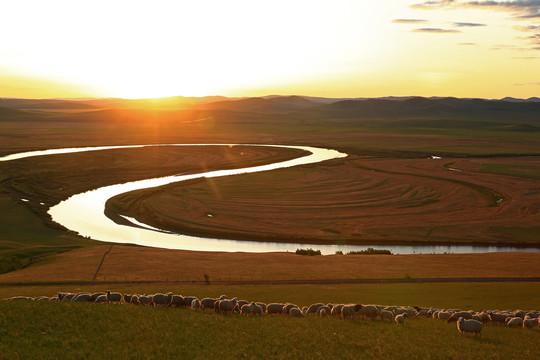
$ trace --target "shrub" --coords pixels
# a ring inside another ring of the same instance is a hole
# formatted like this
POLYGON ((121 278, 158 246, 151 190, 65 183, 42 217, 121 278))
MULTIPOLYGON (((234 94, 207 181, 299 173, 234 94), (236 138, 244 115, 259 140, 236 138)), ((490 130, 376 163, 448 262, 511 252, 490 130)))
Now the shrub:
POLYGON ((314 250, 311 248, 307 248, 309 249, 298 249, 296 250, 296 254, 301 255, 313 256, 317 255, 321 255, 321 251, 319 250, 314 250))
POLYGON ((371 248, 367 248, 369 249, 357 251, 351 251, 346 254, 349 255, 370 255, 377 254, 392 255, 392 254, 390 250, 382 249, 378 250, 371 248))

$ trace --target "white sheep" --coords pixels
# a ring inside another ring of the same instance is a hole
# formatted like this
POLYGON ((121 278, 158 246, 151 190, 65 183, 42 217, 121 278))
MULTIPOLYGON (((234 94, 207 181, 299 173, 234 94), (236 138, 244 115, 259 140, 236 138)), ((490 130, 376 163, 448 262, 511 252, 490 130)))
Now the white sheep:
POLYGON ((282 303, 271 303, 269 305, 268 303, 266 310, 268 315, 269 314, 282 314, 283 307, 286 305, 282 303))
POLYGON ((483 327, 483 323, 480 321, 474 320, 472 319, 468 320, 464 319, 466 318, 460 317, 457 322, 457 328, 461 335, 466 332, 474 332, 476 337, 479 333, 481 337, 482 336, 481 332, 483 327))
POLYGON ((78 294, 74 297, 73 297, 72 301, 77 302, 90 302, 92 298, 92 294, 86 293, 82 293, 78 294))
POLYGON ((112 292, 109 290, 107 290, 107 295, 106 293, 107 298, 107 302, 115 302, 120 303, 122 299, 122 294, 121 294, 117 292, 112 292))
POLYGON ((107 296, 105 293, 104 295, 100 295, 95 298, 94 302, 97 303, 106 303, 107 301, 107 296))
POLYGON ((138 298, 139 304, 144 305, 151 305, 152 303, 153 298, 152 296, 144 295, 140 295, 138 298))
POLYGON ((263 309, 261 306, 256 303, 255 302, 253 309, 253 315, 262 315, 264 310, 263 309))
POLYGON ((390 320, 391 323, 394 319, 394 316, 392 312, 387 310, 381 310, 380 314, 381 320, 390 320))
POLYGON ((319 303, 315 303, 317 304, 313 304, 308 307, 307 314, 315 314, 318 308, 325 305, 326 304, 319 303))
POLYGON ((241 306, 240 310, 240 314, 243 315, 252 315, 254 311, 255 305, 256 307, 255 303, 251 302, 250 304, 245 304, 241 306))
POLYGON ((200 300, 198 298, 194 298, 196 299, 193 299, 191 305, 191 309, 196 310, 198 310, 200 307, 200 300))
MULTIPOLYGON (((170 304, 171 307, 179 307, 184 305, 184 298, 180 295, 172 295, 171 301, 170 304)), ((213 309, 213 304, 212 307, 213 309)))
POLYGON ((454 313, 447 319, 447 323, 453 322, 454 321, 458 321, 460 317, 463 317, 465 319, 472 319, 472 315, 470 312, 464 311, 459 311, 454 313))
POLYGON ((343 305, 341 308, 341 316, 343 319, 348 318, 352 318, 356 316, 362 308, 362 305, 358 304, 349 304, 347 305, 343 305))
POLYGON ((95 302, 96 298, 101 295, 106 295, 106 293, 104 292, 95 292, 97 293, 93 293, 91 299, 92 302, 95 302))
POLYGON ((230 300, 226 299, 221 300, 218 302, 216 302, 218 308, 217 310, 221 313, 232 313, 236 305, 237 301, 238 301, 236 297, 230 300))
POLYGON ((210 298, 206 297, 208 298, 202 298, 204 299, 200 300, 202 310, 209 309, 214 309, 215 302, 219 299, 214 298, 210 298))
POLYGON ((327 315, 331 313, 331 308, 328 306, 321 306, 323 307, 319 307, 315 313, 315 315, 320 315, 320 312, 324 310, 326 312, 326 316, 327 315))
POLYGON ((362 315, 366 319, 370 318, 372 320, 376 317, 380 315, 380 311, 381 311, 377 305, 363 305, 359 311, 358 310, 358 315, 362 315))
POLYGON ((304 316, 301 310, 297 307, 294 307, 289 310, 288 315, 295 317, 302 317, 304 316))
POLYGON ((508 318, 506 321, 506 326, 509 327, 522 327, 523 325, 523 319, 520 317, 511 317, 513 318, 508 318))
POLYGON ((402 326, 404 323, 405 316, 406 317, 408 317, 407 313, 404 313, 396 315, 394 319, 396 323, 398 326, 402 326))
POLYGON ((173 293, 169 292, 166 294, 158 293, 153 295, 152 300, 154 307, 159 306, 165 307, 165 306, 169 305, 172 300, 172 294, 173 293))
POLYGON ((523 328, 532 328, 538 325, 540 320, 536 318, 531 318, 533 319, 528 318, 530 319, 524 319, 523 322, 523 328))
POLYGON ((336 316, 340 316, 341 314, 341 310, 344 305, 345 304, 337 304, 332 307, 332 309, 330 315, 336 316))

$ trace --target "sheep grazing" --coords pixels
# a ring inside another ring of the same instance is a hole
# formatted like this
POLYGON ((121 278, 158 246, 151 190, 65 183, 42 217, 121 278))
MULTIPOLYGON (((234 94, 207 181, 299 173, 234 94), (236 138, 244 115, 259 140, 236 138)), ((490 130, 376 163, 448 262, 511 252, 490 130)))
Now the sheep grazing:
POLYGON ((360 310, 357 315, 362 315, 366 319, 370 318, 372 320, 378 316, 380 315, 380 310, 378 306, 374 305, 364 305, 360 310))
POLYGON ((475 336, 479 334, 482 336, 481 332, 483 327, 483 323, 479 321, 471 319, 469 320, 464 319, 466 318, 460 317, 457 321, 457 328, 461 335, 466 332, 475 333, 475 336))
POLYGON ((487 314, 489 314, 491 321, 495 323, 499 323, 504 324, 509 316, 507 314, 495 312, 490 312, 487 314))
POLYGON ((266 303, 258 302, 254 303, 259 306, 260 307, 261 307, 263 313, 266 312, 267 307, 266 303))
POLYGON ((200 300, 202 310, 209 309, 214 309, 215 302, 219 299, 212 298, 208 298, 208 297, 206 298, 202 298, 204 299, 200 300))
POLYGON ((185 307, 189 307, 191 306, 191 302, 197 297, 195 296, 186 296, 188 297, 184 297, 184 305, 185 307))
MULTIPOLYGON (((184 298, 180 295, 172 295, 171 301, 170 304, 171 307, 179 307, 184 305, 184 298)), ((212 307, 213 309, 213 304, 212 307)))
POLYGON ((325 306, 325 304, 319 303, 315 303, 317 304, 313 304, 308 307, 307 314, 315 314, 318 308, 322 306, 325 306))
POLYGON ((49 297, 45 296, 39 296, 35 298, 34 301, 49 301, 50 299, 49 297))
POLYGON ((153 295, 152 300, 154 307, 159 306, 165 307, 165 306, 169 305, 172 299, 172 294, 173 293, 169 292, 166 294, 158 293, 153 295))
POLYGON ((218 305, 218 312, 223 313, 232 313, 235 307, 237 302, 237 298, 235 297, 234 299, 228 300, 225 299, 215 303, 218 305))
POLYGON ((97 303, 106 303, 107 301, 107 295, 105 294, 103 295, 99 295, 99 296, 95 298, 94 302, 97 303))
POLYGON ((381 310, 380 314, 381 320, 389 320, 391 323, 394 319, 394 316, 392 312, 387 310, 381 310))
POLYGON ((121 294, 117 292, 112 292, 109 290, 107 290, 107 295, 106 293, 107 298, 107 302, 111 303, 112 302, 120 303, 122 299, 122 294, 121 294))
POLYGON ((106 295, 106 293, 104 292, 95 292, 97 293, 93 293, 91 299, 92 302, 95 302, 96 298, 100 296, 101 295, 106 295))
POLYGON ((523 322, 523 328, 532 328, 539 325, 539 322, 540 320, 536 318, 531 318, 533 319, 524 319, 523 322))
POLYGON ((319 316, 322 317, 326 317, 327 315, 327 307, 322 307, 318 309, 319 316))
POLYGON ((77 294, 76 296, 72 298, 72 301, 77 302, 90 302, 92 297, 92 294, 86 293, 80 293, 82 294, 77 294))
POLYGON ((244 304, 240 309, 240 314, 248 316, 248 315, 252 315, 255 307, 256 306, 255 303, 251 302, 250 304, 244 304))
POLYGON ((506 326, 509 327, 522 327, 523 325, 523 319, 520 317, 511 317, 513 318, 508 318, 506 321, 506 326))
POLYGON ((301 310, 297 307, 294 307, 289 310, 288 315, 289 315, 293 317, 302 317, 304 316, 301 310))
POLYGON ((398 326, 403 326, 405 317, 408 317, 407 313, 403 313, 395 316, 394 320, 398 326))
POLYGON ((34 300, 33 298, 24 296, 14 296, 16 297, 12 297, 5 300, 34 300))
POLYGON ((152 296, 144 295, 140 295, 138 298, 139 304, 144 305, 150 305, 154 302, 152 302, 153 298, 152 296))
POLYGON ((133 295, 131 294, 123 294, 123 299, 125 303, 130 303, 131 301, 131 299, 133 295))
POLYGON ((139 295, 135 295, 135 293, 131 298, 130 300, 131 304, 138 305, 139 303, 139 295))
POLYGON ((263 315, 263 308, 256 303, 255 302, 253 309, 252 313, 254 314, 252 315, 263 315))
POLYGON ((286 304, 280 303, 271 303, 267 305, 267 314, 282 314, 282 310, 285 305, 286 304))
POLYGON ((325 310, 325 315, 327 315, 331 313, 331 311, 330 307, 326 306, 321 306, 323 307, 319 307, 315 313, 315 315, 320 315, 321 311, 325 310))
POLYGON ((332 309, 330 315, 335 316, 340 316, 341 314, 341 310, 344 305, 345 304, 337 304, 332 307, 332 309))
POLYGON ((358 304, 350 304, 342 306, 341 311, 341 317, 344 319, 348 318, 352 318, 358 314, 356 313, 359 313, 363 307, 362 305, 358 304))
POLYGON ((197 298, 196 298, 192 300, 191 307, 192 310, 198 310, 200 307, 200 300, 197 298))
POLYGON ((463 311, 459 311, 461 312, 456 312, 451 315, 447 320, 447 323, 450 323, 454 321, 458 321, 460 317, 463 317, 465 319, 472 319, 472 314, 469 312, 463 311))
POLYGON ((291 309, 296 308, 300 308, 297 305, 289 303, 286 303, 282 308, 282 314, 284 315, 288 315, 291 309))

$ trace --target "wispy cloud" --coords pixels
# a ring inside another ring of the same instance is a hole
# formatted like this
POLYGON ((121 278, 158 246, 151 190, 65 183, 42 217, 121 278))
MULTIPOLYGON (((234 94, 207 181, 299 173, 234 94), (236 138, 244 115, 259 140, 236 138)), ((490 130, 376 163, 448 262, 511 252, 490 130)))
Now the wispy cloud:
POLYGON ((418 19, 395 19, 391 21, 393 22, 392 23, 411 24, 426 23, 430 22, 428 20, 418 19))
POLYGON ((515 83, 514 86, 540 86, 540 82, 531 82, 529 83, 515 83))
POLYGON ((525 0, 503 1, 469 1, 447 0, 431 0, 420 3, 411 5, 412 8, 423 9, 457 8, 480 8, 512 12, 516 18, 540 18, 540 0, 525 0))
POLYGON ((539 59, 537 58, 539 57, 533 56, 525 56, 521 57, 513 57, 513 59, 529 60, 539 59))
POLYGON ((429 1, 425 1, 421 3, 411 5, 410 7, 414 8, 425 9, 433 9, 440 8, 452 5, 456 1, 452 0, 433 0, 429 1))
POLYGON ((540 31, 540 25, 528 25, 524 26, 522 25, 521 25, 514 26, 514 29, 524 32, 531 32, 540 31))
POLYGON ((458 45, 469 46, 475 46, 479 44, 475 43, 469 42, 466 42, 462 43, 458 43, 458 45))
POLYGON ((461 31, 453 29, 432 28, 431 28, 421 28, 417 29, 414 29, 413 32, 432 33, 461 33, 461 31))
MULTIPOLYGON (((472 8, 508 12, 512 14, 513 19, 532 22, 528 25, 522 25, 514 27, 517 31, 532 32, 540 32, 540 26, 534 19, 540 19, 540 0, 522 0, 504 1, 486 0, 482 1, 460 0, 427 0, 410 6, 411 8, 422 9, 459 9, 472 8)), ((525 49, 522 47, 515 47, 515 50, 540 50, 540 41, 536 33, 534 36, 520 39, 529 41, 531 47, 525 49)), ((452 26, 459 27, 465 27, 484 26, 486 24, 461 22, 454 22, 452 26)), ((495 49, 501 49, 501 47, 495 47, 495 49)))
POLYGON ((463 22, 455 22, 454 21, 453 26, 460 27, 479 27, 486 26, 486 24, 477 23, 463 22))

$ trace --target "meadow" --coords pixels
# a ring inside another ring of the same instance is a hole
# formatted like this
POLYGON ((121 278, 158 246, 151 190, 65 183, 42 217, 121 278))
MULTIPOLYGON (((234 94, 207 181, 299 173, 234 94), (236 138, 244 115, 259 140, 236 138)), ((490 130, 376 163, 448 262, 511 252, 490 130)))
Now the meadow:
MULTIPOLYGON (((453 358, 508 359, 532 359, 540 356, 538 347, 539 327, 529 330, 508 328, 498 325, 488 324, 484 326, 482 338, 469 335, 459 336, 455 323, 448 324, 444 321, 424 318, 408 319, 403 327, 381 320, 343 320, 336 318, 312 316, 297 319, 285 316, 244 317, 237 315, 220 315, 210 311, 194 311, 182 308, 155 308, 130 305, 9 301, 0 301, 2 329, 1 358, 35 358, 54 357, 79 359, 105 357, 114 359, 137 358, 154 358, 158 356, 186 356, 190 358, 215 358, 234 359, 238 358, 309 359, 378 358, 444 359, 453 358)), ((201 297, 225 294, 255 301, 289 301, 302 306, 317 302, 353 302, 450 307, 481 310, 485 308, 528 308, 536 305, 540 287, 536 284, 495 284, 491 283, 449 284, 401 284, 261 286, 227 286, 115 285, 114 290, 125 292, 141 292, 148 293, 168 291, 201 297)), ((0 288, 0 294, 52 295, 57 291, 105 290, 95 285, 86 287, 76 286, 45 286, 0 288)))
MULTIPOLYGON (((200 181, 122 195, 108 203, 109 214, 127 214, 171 230, 263 241, 303 240, 316 249, 316 243, 473 243, 539 246, 538 180, 540 165, 540 138, 538 112, 507 111, 502 115, 473 107, 464 112, 430 112, 429 107, 386 114, 372 110, 362 113, 332 106, 296 112, 249 111, 243 108, 179 110, 102 109, 86 111, 50 107, 13 110, 0 109, 0 154, 59 147, 175 143, 268 143, 329 147, 348 153, 349 157, 324 164, 209 181, 200 181), (203 214, 216 214, 211 220, 203 214)), ((302 306, 315 302, 350 302, 486 309, 538 308, 538 282, 503 282, 415 283, 414 278, 539 278, 540 266, 535 253, 409 255, 341 255, 306 257, 290 253, 260 254, 176 251, 105 243, 79 236, 50 221, 46 209, 73 194, 117 182, 218 168, 259 164, 298 156, 297 151, 242 148, 190 148, 114 150, 0 162, 0 298, 18 295, 53 295, 59 291, 89 291, 106 290, 149 293, 169 291, 201 297, 224 294, 261 301, 290 301, 302 306), (278 281, 306 281, 318 279, 328 280, 330 284, 278 285, 278 281), (338 280, 379 279, 377 284, 339 284, 338 280), (384 279, 406 279, 406 284, 384 283, 384 279), (207 274, 211 285, 191 285, 205 280, 207 274), (235 281, 246 281, 252 284, 230 285, 235 281)), ((193 358, 538 358, 538 328, 531 331, 486 325, 483 339, 458 335, 455 325, 426 319, 409 320, 403 328, 377 321, 274 317, 244 318, 178 309, 158 309, 130 306, 0 301, 0 358, 148 358, 181 353, 193 358)))

